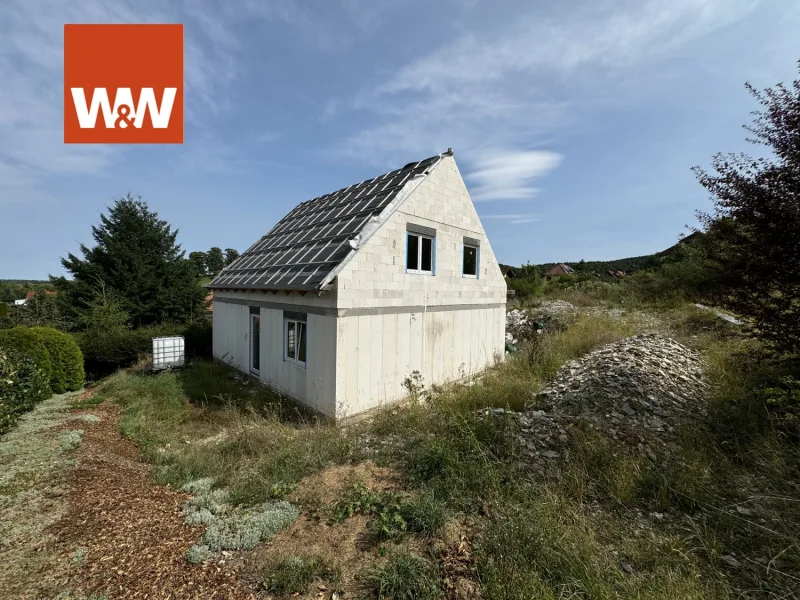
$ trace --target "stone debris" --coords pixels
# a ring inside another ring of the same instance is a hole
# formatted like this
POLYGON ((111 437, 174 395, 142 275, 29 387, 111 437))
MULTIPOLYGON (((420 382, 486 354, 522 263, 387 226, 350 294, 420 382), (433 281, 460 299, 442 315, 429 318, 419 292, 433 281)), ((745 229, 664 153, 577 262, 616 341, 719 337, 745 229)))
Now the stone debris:
POLYGON ((504 409, 483 409, 482 414, 516 419, 521 440, 534 471, 550 470, 554 461, 562 457, 575 428, 595 429, 656 460, 658 452, 665 450, 674 437, 678 423, 685 418, 701 418, 705 412, 705 396, 708 386, 703 375, 703 361, 698 353, 670 339, 655 333, 645 333, 603 346, 562 366, 553 381, 532 398, 527 411, 520 413, 504 409))
POLYGON ((528 317, 525 312, 521 310, 514 309, 506 313, 506 344, 515 346, 522 340, 528 339, 537 333, 536 325, 536 321, 528 317))
POLYGON ((742 325, 744 322, 731 315, 725 313, 721 311, 705 305, 699 303, 695 303, 694 306, 697 308, 713 312, 717 317, 729 323, 736 325, 742 325))
POLYGON ((623 420, 652 431, 669 433, 673 431, 676 418, 702 413, 702 399, 707 388, 703 375, 703 363, 698 353, 654 332, 631 337, 599 348, 579 359, 568 362, 559 371, 554 381, 542 390, 535 400, 537 405, 549 406, 553 412, 572 415, 591 414, 603 415, 612 423, 623 420))

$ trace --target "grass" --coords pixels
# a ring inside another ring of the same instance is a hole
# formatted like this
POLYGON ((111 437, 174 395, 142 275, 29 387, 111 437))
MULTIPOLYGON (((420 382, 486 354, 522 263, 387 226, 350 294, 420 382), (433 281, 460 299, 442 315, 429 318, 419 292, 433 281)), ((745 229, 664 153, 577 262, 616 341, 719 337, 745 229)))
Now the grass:
POLYGON ((121 423, 123 433, 138 442, 148 459, 158 465, 157 477, 160 482, 180 486, 200 478, 213 478, 218 485, 229 490, 231 504, 253 506, 286 494, 303 477, 329 466, 349 462, 353 455, 352 442, 341 430, 321 425, 312 419, 304 419, 291 405, 278 396, 244 378, 233 379, 231 370, 215 363, 196 361, 179 373, 171 372, 154 375, 136 375, 121 373, 110 380, 98 394, 100 400, 112 398, 123 406, 124 414, 121 423))
POLYGON ((315 581, 320 580, 335 586, 339 576, 338 572, 327 564, 325 560, 317 556, 304 557, 294 556, 287 556, 266 567, 263 587, 269 592, 280 595, 301 594, 307 592, 315 581))
MULTIPOLYGON (((352 486, 329 507, 316 503, 305 511, 341 521, 355 514, 368 515, 370 536, 388 550, 388 557, 375 556, 375 544, 362 550, 367 564, 362 580, 380 598, 440 598, 445 564, 435 558, 450 524, 467 518, 481 535, 464 534, 473 548, 473 576, 486 600, 516 598, 670 598, 793 597, 800 568, 800 461, 795 440, 777 426, 759 390, 797 369, 795 362, 770 360, 760 346, 708 312, 672 302, 658 309, 665 330, 705 354, 714 391, 707 421, 686 424, 669 451, 654 458, 593 428, 575 428, 556 474, 534 477, 525 465, 513 417, 483 418, 476 409, 492 406, 523 410, 565 362, 637 332, 636 324, 604 314, 578 315, 559 331, 540 335, 470 386, 456 385, 428 392, 426 403, 391 409, 345 431, 320 424, 280 397, 213 363, 193 362, 179 374, 142 375, 120 374, 108 382, 99 394, 117 400, 124 407, 123 432, 139 442, 148 458, 156 464, 158 479, 184 488, 198 499, 186 508, 186 517, 211 528, 223 514, 251 514, 289 495, 300 480, 329 466, 355 463, 365 458, 358 441, 363 435, 379 442, 368 456, 402 473, 405 490, 389 493, 352 486)), ((313 557, 287 557, 264 567, 264 583, 275 594, 299 593, 322 574, 313 557)), ((191 553, 200 562, 227 543, 204 539, 191 553)), ((235 539, 229 547, 249 547, 254 541, 241 544, 241 529, 219 531, 219 539, 235 539)))
POLYGON ((15 428, 0 437, 0 512, 4 516, 0 520, 0 557, 3 567, 0 571, 0 587, 8 597, 28 597, 34 593, 51 597, 58 591, 66 566, 52 549, 50 527, 57 522, 65 510, 66 474, 75 461, 68 453, 76 438, 79 443, 80 437, 59 433, 59 428, 71 420, 68 401, 71 394, 56 395, 38 404, 32 411, 22 416, 15 428))
POLYGON ((366 570, 365 580, 379 600, 435 600, 443 597, 440 581, 440 576, 434 564, 419 556, 405 552, 400 552, 391 556, 384 562, 366 570))

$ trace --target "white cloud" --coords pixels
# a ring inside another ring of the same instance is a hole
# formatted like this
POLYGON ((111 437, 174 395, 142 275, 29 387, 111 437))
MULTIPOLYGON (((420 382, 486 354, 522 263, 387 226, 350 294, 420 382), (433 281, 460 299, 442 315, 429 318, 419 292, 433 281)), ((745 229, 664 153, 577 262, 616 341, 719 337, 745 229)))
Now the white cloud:
MULTIPOLYGON (((535 5, 524 14, 509 13, 511 21, 505 28, 477 28, 434 49, 420 48, 420 57, 394 71, 388 77, 363 88, 349 103, 337 98, 330 101, 327 111, 340 114, 345 110, 365 111, 373 116, 371 125, 352 134, 337 151, 341 155, 387 166, 413 156, 431 154, 452 146, 467 161, 486 147, 529 148, 533 139, 540 148, 551 137, 579 127, 583 109, 628 100, 647 86, 643 83, 659 76, 655 63, 684 51, 694 41, 746 17, 762 0, 599 0, 576 7, 574 3, 535 5)), ((527 185, 507 187, 505 194, 510 197, 530 196, 527 185)))
POLYGON ((533 180, 544 175, 559 166, 563 160, 562 155, 548 151, 504 151, 485 152, 473 161, 474 170, 467 175, 468 182, 474 182, 474 186, 470 186, 470 192, 474 201, 502 200, 517 200, 530 198, 538 191, 530 184, 533 180))
POLYGON ((509 224, 522 224, 536 222, 538 222, 542 219, 532 214, 493 214, 489 215, 482 215, 480 219, 487 220, 498 220, 507 222, 509 224))

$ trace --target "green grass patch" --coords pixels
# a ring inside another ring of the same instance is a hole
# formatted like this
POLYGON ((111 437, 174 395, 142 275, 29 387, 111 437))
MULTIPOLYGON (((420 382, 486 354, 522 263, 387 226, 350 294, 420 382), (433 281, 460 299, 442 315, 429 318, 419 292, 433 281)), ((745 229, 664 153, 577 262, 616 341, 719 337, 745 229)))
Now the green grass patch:
POLYGON ((287 556, 266 567, 263 587, 270 593, 281 595, 300 594, 308 592, 315 581, 323 581, 327 584, 335 586, 339 578, 338 570, 329 566, 325 560, 317 556, 303 557, 287 556))
POLYGON ((364 578, 367 584, 373 591, 379 600, 437 600, 443 597, 438 569, 435 565, 426 559, 414 554, 403 552, 398 552, 390 557, 383 563, 368 569, 364 578))
POLYGON ((124 413, 121 423, 123 433, 138 443, 149 460, 157 464, 157 480, 179 486, 199 478, 210 478, 229 490, 231 504, 253 506, 285 496, 300 479, 326 467, 349 462, 354 456, 352 440, 341 430, 305 418, 291 403, 285 404, 279 396, 225 366, 207 361, 193 361, 180 372, 141 375, 121 373, 112 378, 94 398, 97 403, 110 398, 122 405, 124 413))

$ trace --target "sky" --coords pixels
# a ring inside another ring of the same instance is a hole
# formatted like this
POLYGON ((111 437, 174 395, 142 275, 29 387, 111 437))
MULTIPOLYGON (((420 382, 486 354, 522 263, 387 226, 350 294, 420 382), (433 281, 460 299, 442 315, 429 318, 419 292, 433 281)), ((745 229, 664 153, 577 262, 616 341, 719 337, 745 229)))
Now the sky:
POLYGON ((91 242, 91 226, 116 198, 132 192, 180 231, 178 239, 186 253, 215 246, 245 250, 298 203, 452 148, 499 262, 513 264, 609 259, 650 254, 671 246, 711 201, 690 170, 693 165, 708 166, 714 152, 755 151, 742 128, 757 107, 743 83, 762 88, 797 78, 800 49, 800 4, 794 0, 575 0, 557 3, 535 0, 80 0, 4 0, 0 5, 0 278, 39 279, 64 273, 59 259, 91 242), (185 143, 181 145, 64 145, 63 140, 63 25, 67 23, 184 23, 185 38, 185 143))

